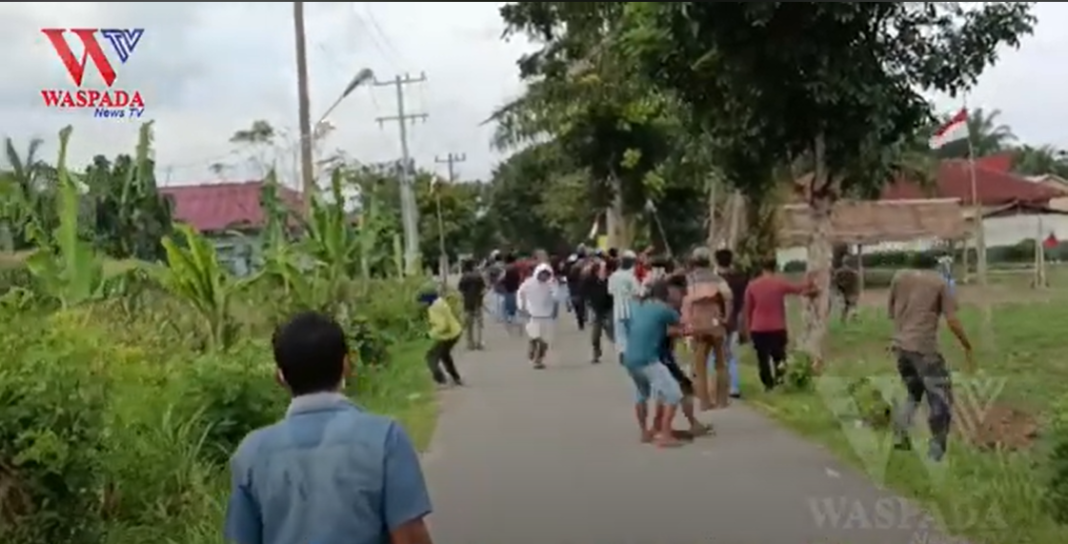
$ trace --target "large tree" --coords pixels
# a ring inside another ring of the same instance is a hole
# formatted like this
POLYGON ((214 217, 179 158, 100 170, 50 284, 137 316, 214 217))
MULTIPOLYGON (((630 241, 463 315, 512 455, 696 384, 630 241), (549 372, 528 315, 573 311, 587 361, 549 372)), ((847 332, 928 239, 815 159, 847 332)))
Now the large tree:
POLYGON ((631 244, 637 233, 635 218, 645 209, 647 200, 656 196, 657 188, 649 186, 650 176, 671 151, 669 112, 670 101, 633 75, 631 65, 608 49, 602 48, 603 40, 617 31, 625 2, 515 2, 502 7, 501 12, 509 34, 522 33, 544 45, 538 51, 519 60, 521 76, 528 84, 526 94, 503 107, 492 117, 499 122, 499 143, 508 148, 551 139, 577 170, 584 172, 588 187, 586 206, 607 211, 610 244, 623 246, 631 244))
POLYGON ((973 85, 984 69, 995 61, 1002 45, 1017 46, 1019 37, 1032 31, 1031 3, 1008 2, 964 3, 938 2, 847 2, 679 2, 649 3, 626 3, 618 43, 638 62, 649 81, 676 94, 712 136, 718 163, 729 181, 752 195, 768 189, 771 168, 807 157, 813 167, 804 191, 814 222, 807 263, 822 292, 806 309, 806 349, 819 360, 829 307, 830 211, 837 196, 854 192, 870 192, 891 178, 893 165, 885 148, 898 145, 931 120, 931 105, 922 93, 933 90, 955 95, 973 85))

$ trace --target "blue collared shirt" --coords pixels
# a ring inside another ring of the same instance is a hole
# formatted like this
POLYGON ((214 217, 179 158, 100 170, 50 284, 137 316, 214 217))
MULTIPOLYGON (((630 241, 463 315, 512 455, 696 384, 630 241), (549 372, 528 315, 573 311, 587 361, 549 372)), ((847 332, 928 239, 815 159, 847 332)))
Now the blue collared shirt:
POLYGON ((294 398, 284 420, 255 431, 245 438, 231 459, 232 487, 225 523, 225 538, 235 544, 383 544, 389 542, 389 532, 410 521, 424 517, 431 512, 430 501, 416 452, 408 436, 398 424, 389 418, 365 412, 337 393, 319 393, 294 398))

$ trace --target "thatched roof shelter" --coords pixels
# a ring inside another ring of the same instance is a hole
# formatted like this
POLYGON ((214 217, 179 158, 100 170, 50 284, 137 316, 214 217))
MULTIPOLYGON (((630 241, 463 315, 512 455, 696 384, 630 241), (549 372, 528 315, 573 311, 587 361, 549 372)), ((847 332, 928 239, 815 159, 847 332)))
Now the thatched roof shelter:
MULTIPOLYGON (((835 203, 832 212, 831 243, 872 244, 882 242, 903 242, 926 238, 950 240, 962 239, 969 235, 969 230, 959 198, 937 199, 885 200, 875 201, 840 201, 835 203)), ((806 245, 813 229, 810 211, 807 204, 790 204, 782 207, 778 219, 780 227, 780 245, 791 247, 806 245)))

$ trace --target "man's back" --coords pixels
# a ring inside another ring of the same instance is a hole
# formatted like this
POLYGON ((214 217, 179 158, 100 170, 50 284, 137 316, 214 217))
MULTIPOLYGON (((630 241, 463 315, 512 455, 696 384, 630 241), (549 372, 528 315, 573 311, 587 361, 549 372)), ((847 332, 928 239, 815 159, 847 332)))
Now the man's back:
POLYGON ((227 513, 226 534, 228 541, 238 544, 381 544, 389 541, 389 532, 430 512, 430 504, 415 451, 403 430, 390 419, 364 412, 336 393, 320 393, 295 398, 285 419, 274 425, 256 431, 244 440, 231 461, 234 490, 227 513))
POLYGON ((458 287, 463 299, 464 310, 467 312, 473 312, 481 309, 482 305, 483 297, 486 287, 485 281, 482 275, 476 271, 468 271, 463 274, 459 282, 458 287))
POLYGON ((891 284, 888 309, 894 324, 894 333, 893 342, 895 347, 902 350, 923 353, 938 353, 938 325, 940 317, 952 309, 950 305, 956 304, 949 293, 946 280, 934 270, 902 270, 895 274, 891 284))
POLYGON ((659 300, 647 300, 633 303, 631 311, 631 315, 627 333, 627 339, 624 356, 624 363, 629 367, 635 368, 658 362, 660 346, 666 336, 668 327, 679 321, 679 315, 677 311, 659 300))

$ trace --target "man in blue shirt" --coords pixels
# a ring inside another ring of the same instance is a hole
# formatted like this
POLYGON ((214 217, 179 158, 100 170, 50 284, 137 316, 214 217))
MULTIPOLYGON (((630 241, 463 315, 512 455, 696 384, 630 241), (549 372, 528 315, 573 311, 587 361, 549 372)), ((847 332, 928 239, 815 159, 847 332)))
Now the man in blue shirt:
POLYGON ((279 328, 272 339, 279 380, 293 394, 285 419, 247 435, 231 459, 232 485, 225 525, 225 538, 232 544, 432 544, 424 519, 432 510, 416 451, 403 429, 391 419, 365 412, 340 394, 347 371, 348 348, 343 330, 328 316, 304 312, 279 328))
POLYGON ((679 325, 680 315, 674 308, 683 295, 677 287, 666 282, 658 282, 652 286, 648 299, 631 304, 625 347, 622 357, 623 363, 635 386, 636 392, 635 412, 639 423, 643 443, 653 441, 661 447, 674 447, 682 444, 672 434, 672 422, 683 396, 679 383, 674 378, 667 367, 660 363, 661 344, 666 335, 678 336, 684 332, 679 325), (652 430, 648 427, 648 402, 651 398, 657 403, 656 415, 652 430))

